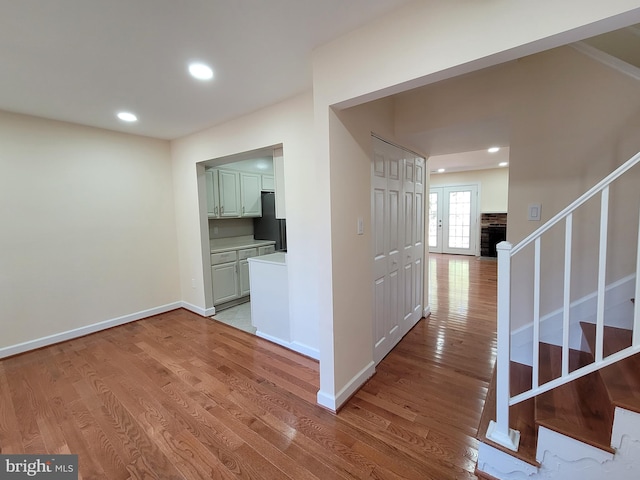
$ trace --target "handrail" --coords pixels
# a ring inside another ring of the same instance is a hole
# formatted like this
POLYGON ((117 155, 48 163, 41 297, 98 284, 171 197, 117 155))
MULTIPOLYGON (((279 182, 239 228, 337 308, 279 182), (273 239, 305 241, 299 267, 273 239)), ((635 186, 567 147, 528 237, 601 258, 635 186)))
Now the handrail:
POLYGON ((536 230, 522 240, 513 247, 511 251, 511 257, 521 250, 555 225, 570 213, 574 211, 583 204, 599 192, 637 164, 640 160, 640 151, 602 180, 565 208, 536 230))
POLYGON ((518 451, 520 433, 516 430, 509 428, 509 407, 566 383, 640 351, 640 220, 636 251, 636 303, 634 307, 634 322, 632 346, 617 353, 603 358, 604 331, 604 313, 609 201, 609 185, 640 162, 640 152, 638 152, 539 228, 514 246, 505 241, 496 245, 498 260, 497 350, 496 371, 496 417, 490 423, 485 437, 511 450, 518 451), (569 372, 569 341, 572 238, 573 212, 593 197, 601 193, 599 238, 596 331, 594 362, 573 372, 569 372), (542 385, 539 384, 539 361, 540 314, 540 236, 565 219, 562 343, 562 373, 559 377, 542 385), (534 261, 533 350, 533 372, 531 388, 512 397, 510 391, 511 295, 511 257, 535 241, 534 261))

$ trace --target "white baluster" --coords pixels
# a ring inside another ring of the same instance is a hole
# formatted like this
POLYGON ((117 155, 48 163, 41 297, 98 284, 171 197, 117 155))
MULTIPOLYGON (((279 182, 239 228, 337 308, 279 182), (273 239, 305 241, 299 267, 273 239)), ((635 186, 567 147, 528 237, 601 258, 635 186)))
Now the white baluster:
POLYGON ((596 344, 595 361, 600 362, 603 358, 604 315, 605 299, 606 277, 606 264, 607 246, 608 224, 609 186, 607 186, 602 190, 601 197, 600 237, 599 243, 598 284, 596 319, 596 344))
POLYGON ((640 277, 640 215, 639 213, 638 237, 637 244, 636 271, 634 305, 634 316, 633 339, 633 346, 640 346, 640 277))
POLYGON ((539 237, 535 239, 534 250, 534 288, 533 311, 533 361, 532 365, 533 369, 532 376, 532 388, 537 388, 539 385, 539 362, 540 340, 540 274, 541 238, 539 237))
POLYGON ((563 329, 562 352, 562 376, 569 375, 569 339, 570 327, 569 323, 570 319, 570 298, 571 276, 572 233, 572 220, 573 214, 569 213, 566 218, 565 222, 565 251, 564 274, 563 318, 563 329))

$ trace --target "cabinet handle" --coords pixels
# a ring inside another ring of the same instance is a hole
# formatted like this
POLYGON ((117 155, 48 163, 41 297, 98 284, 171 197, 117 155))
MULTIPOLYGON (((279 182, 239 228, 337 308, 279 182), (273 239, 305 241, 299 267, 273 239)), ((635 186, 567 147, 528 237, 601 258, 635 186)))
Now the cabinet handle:
POLYGON ((215 210, 215 214, 217 217, 218 213, 218 208, 216 205, 215 210))
POLYGON ((245 208, 243 205, 242 210, 243 215, 245 212, 245 208))
POLYGON ((222 205, 220 208, 220 214, 222 215, 224 212, 224 208, 222 205))

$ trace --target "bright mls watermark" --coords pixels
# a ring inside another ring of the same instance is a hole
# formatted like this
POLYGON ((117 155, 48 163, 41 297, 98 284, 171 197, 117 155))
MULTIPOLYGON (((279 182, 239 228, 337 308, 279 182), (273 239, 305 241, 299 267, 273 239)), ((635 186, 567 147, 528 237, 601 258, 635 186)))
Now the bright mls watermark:
POLYGON ((44 479, 49 480, 78 480, 78 455, 0 455, 0 480, 44 479))

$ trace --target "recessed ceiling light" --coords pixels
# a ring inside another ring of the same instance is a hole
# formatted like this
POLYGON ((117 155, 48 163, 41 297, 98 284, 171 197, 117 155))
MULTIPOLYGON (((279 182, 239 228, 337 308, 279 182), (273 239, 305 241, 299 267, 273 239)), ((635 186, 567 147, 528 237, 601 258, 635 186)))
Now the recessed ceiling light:
POLYGON ((445 169, 444 168, 440 168, 436 171, 439 173, 441 173, 445 172, 445 169))
POLYGON ((201 80, 209 80, 213 78, 213 71, 208 65, 201 63, 193 63, 189 65, 189 73, 195 78, 201 80))
POLYGON ((500 162, 498 165, 501 167, 505 167, 508 166, 508 162, 500 162))
POLYGON ((492 147, 487 150, 490 153, 495 153, 499 151, 500 149, 500 147, 492 147))
POLYGON ((119 119, 125 122, 136 122, 138 119, 136 115, 130 112, 126 112, 124 111, 118 113, 117 116, 119 119))

